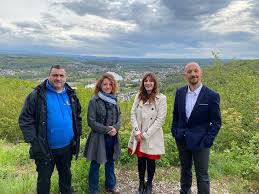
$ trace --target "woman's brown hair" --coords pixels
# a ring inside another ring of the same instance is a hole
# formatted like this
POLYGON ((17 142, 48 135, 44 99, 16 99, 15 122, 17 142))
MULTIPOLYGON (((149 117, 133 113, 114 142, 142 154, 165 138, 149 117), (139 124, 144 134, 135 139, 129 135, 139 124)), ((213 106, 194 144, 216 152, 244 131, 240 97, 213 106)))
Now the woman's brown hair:
POLYGON ((98 80, 95 86, 95 90, 94 92, 96 95, 99 91, 103 91, 101 89, 101 85, 104 79, 107 79, 111 81, 112 85, 112 94, 115 95, 118 88, 117 87, 117 83, 113 75, 109 73, 105 73, 101 75, 101 76, 98 80))
POLYGON ((155 98, 158 93, 159 95, 159 85, 158 80, 155 74, 153 73, 146 73, 143 78, 141 82, 140 88, 139 91, 139 95, 138 97, 141 102, 141 99, 144 103, 148 101, 151 102, 155 102, 155 98), (153 82, 154 82, 154 87, 151 93, 152 94, 148 94, 144 86, 144 83, 147 78, 151 79, 149 80, 153 82))

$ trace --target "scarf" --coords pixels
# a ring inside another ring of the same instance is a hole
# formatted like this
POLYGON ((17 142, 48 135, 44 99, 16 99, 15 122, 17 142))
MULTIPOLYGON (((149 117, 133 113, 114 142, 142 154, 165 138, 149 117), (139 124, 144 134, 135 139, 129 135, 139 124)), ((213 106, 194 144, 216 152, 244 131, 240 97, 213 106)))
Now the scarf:
POLYGON ((98 97, 102 99, 104 101, 107 108, 111 108, 113 105, 117 105, 117 100, 116 96, 112 95, 114 94, 109 94, 102 92, 98 92, 98 97))

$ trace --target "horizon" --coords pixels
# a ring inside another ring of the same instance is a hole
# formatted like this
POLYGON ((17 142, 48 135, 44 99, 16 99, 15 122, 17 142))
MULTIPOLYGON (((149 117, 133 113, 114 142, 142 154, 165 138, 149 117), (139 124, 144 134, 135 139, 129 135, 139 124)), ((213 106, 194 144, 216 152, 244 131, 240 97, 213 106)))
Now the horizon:
MULTIPOLYGON (((140 60, 150 59, 159 60, 189 60, 187 59, 193 60, 197 59, 198 60, 214 60, 214 58, 211 54, 211 57, 205 58, 207 57, 201 58, 203 57, 197 58, 198 57, 192 58, 170 58, 152 57, 148 57, 128 56, 112 56, 84 55, 77 54, 59 53, 44 53, 36 52, 16 51, 4 51, 0 50, 0 55, 9 56, 15 56, 34 57, 55 57, 74 58, 79 58, 77 57, 84 58, 90 58, 93 60, 95 58, 100 60, 101 58, 114 59, 122 59, 135 60, 133 59, 140 60)), ((220 60, 228 60, 226 61, 233 60, 254 60, 259 59, 259 57, 257 58, 220 58, 220 60)))

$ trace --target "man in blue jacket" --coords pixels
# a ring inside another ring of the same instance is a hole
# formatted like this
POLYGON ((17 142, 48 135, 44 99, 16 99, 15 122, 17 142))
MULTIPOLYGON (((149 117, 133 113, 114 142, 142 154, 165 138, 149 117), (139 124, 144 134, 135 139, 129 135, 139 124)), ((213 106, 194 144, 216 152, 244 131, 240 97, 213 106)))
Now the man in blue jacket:
POLYGON ((202 71, 198 63, 192 62, 186 65, 184 69, 184 77, 188 83, 188 85, 181 88, 177 89, 175 97, 172 127, 172 134, 176 141, 181 165, 181 177, 180 181, 181 185, 180 194, 191 194, 192 176, 192 160, 194 163, 197 181, 198 194, 210 194, 210 182, 208 173, 208 169, 210 149, 221 126, 220 101, 219 94, 204 86, 201 81, 202 71))
POLYGON ((50 194, 50 181, 55 165, 59 175, 59 189, 62 194, 72 194, 71 179, 72 175, 70 170, 72 157, 73 154, 78 156, 80 141, 80 136, 82 132, 81 115, 81 107, 78 99, 75 94, 75 92, 66 82, 66 73, 64 67, 59 65, 51 66, 48 79, 35 88, 27 97, 19 118, 19 124, 24 136, 25 141, 31 144, 30 151, 30 158, 35 159, 36 169, 38 173, 37 184, 37 194, 50 194))

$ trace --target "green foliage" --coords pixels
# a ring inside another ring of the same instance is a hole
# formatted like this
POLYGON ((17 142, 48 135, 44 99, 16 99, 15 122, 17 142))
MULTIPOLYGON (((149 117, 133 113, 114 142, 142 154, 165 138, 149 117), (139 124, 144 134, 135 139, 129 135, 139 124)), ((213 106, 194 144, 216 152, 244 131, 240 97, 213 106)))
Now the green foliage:
POLYGON ((227 108, 229 109, 222 110, 222 119, 223 117, 222 126, 220 132, 217 138, 216 145, 216 149, 221 150, 230 149, 232 145, 231 146, 231 142, 236 142, 243 143, 241 142, 245 139, 249 139, 249 132, 242 127, 242 122, 241 124, 242 117, 241 113, 236 111, 234 108, 227 108))
POLYGON ((73 183, 73 187, 75 191, 82 191, 79 193, 87 193, 88 189, 87 184, 88 186, 88 174, 90 162, 86 162, 85 158, 80 157, 78 160, 73 160, 72 163, 72 167, 73 183))
POLYGON ((23 81, 16 79, 12 79, 0 77, 0 83, 1 87, 0 94, 0 115, 1 113, 0 122, 0 138, 2 139, 6 139, 13 142, 17 141, 22 139, 22 135, 18 125, 18 117, 19 115, 25 99, 27 95, 31 90, 32 92, 32 88, 38 84, 36 83, 27 81, 23 81))
POLYGON ((83 87, 78 87, 77 91, 76 92, 77 96, 79 99, 81 106, 82 110, 81 115, 82 119, 83 133, 82 137, 84 138, 86 137, 89 130, 88 131, 87 118, 87 111, 88 103, 90 99, 93 94, 93 92, 92 90, 81 88, 83 87))
MULTIPOLYGON (((29 148, 28 144, 24 143, 14 144, 8 142, 4 140, 0 140, 0 188, 1 194, 19 194, 36 193, 36 187, 37 173, 35 167, 34 160, 30 160, 28 156, 28 152, 29 148)), ((79 160, 72 160, 71 170, 72 172, 72 182, 74 190, 78 193, 88 193, 88 187, 87 189, 88 181, 88 171, 90 163, 86 161, 81 152, 78 159, 79 160)), ((51 193, 58 193, 58 174, 55 168, 51 181, 51 193)), ((104 169, 102 164, 100 171, 100 188, 104 188, 104 169)), ((81 147, 83 147, 85 143, 85 138, 82 141, 81 147)))
POLYGON ((157 161, 158 166, 164 167, 168 167, 173 165, 175 166, 179 165, 178 153, 175 142, 172 138, 172 137, 171 133, 166 133, 168 134, 164 134, 165 152, 167 154, 162 155, 160 160, 157 161))
MULTIPOLYGON (((211 157, 210 174, 213 178, 225 176, 226 177, 236 177, 240 180, 240 184, 232 190, 241 189, 240 187, 244 187, 243 189, 255 191, 255 193, 258 192, 259 186, 258 179, 259 181, 259 157, 258 159, 259 151, 259 144, 258 146, 259 138, 258 134, 252 137, 249 141, 248 145, 244 145, 242 146, 234 141, 231 144, 231 149, 227 149, 222 152, 212 152, 211 157)), ((235 193, 241 193, 240 191, 235 193)))
POLYGON ((248 144, 240 146, 238 143, 234 142, 232 143, 232 147, 229 152, 230 153, 227 158, 228 159, 239 161, 239 165, 237 165, 237 169, 236 170, 238 174, 242 175, 243 178, 250 180, 259 180, 259 158, 257 157, 259 154, 259 144, 258 146, 259 138, 259 134, 257 134, 250 139, 248 144))
POLYGON ((0 172, 0 189, 2 194, 7 194, 14 193, 18 194, 29 193, 33 193, 35 189, 35 179, 36 181, 35 171, 33 162, 28 160, 28 148, 27 144, 23 143, 18 144, 14 145, 0 139, 0 167, 1 165, 0 172))
MULTIPOLYGON (((259 178, 258 144, 259 140, 258 132, 259 114, 258 116, 259 100, 258 95, 259 91, 258 82, 258 78, 259 60, 247 61, 234 61, 224 64, 216 56, 214 67, 203 67, 204 76, 203 81, 204 84, 220 93, 221 99, 222 127, 212 149, 210 171, 212 177, 230 176, 242 178, 242 183, 239 187, 248 187, 259 188, 257 181, 259 178)), ((23 140, 22 135, 17 123, 18 117, 26 97, 38 83, 0 77, 1 90, 0 91, 0 138, 7 141, 0 141, 0 179, 0 190, 6 193, 31 193, 35 192, 35 168, 33 163, 28 160, 27 145, 23 144, 12 145, 6 142, 19 142, 23 140), (17 174, 17 168, 25 170, 17 174)), ((175 143, 171 135, 171 127, 174 96, 176 88, 182 86, 185 82, 180 74, 170 76, 163 86, 163 92, 167 97, 167 114, 165 123, 163 127, 166 152, 158 162, 158 166, 165 167, 179 165, 178 154, 175 143)), ((129 101, 120 102, 121 112, 121 125, 120 134, 122 149, 122 153, 120 158, 117 162, 118 165, 136 165, 136 157, 128 154, 127 145, 131 130, 130 117, 130 111, 133 99, 129 101)), ((74 177, 74 186, 77 191, 87 192, 87 174, 89 166, 82 157, 82 148, 79 160, 73 162, 72 169, 74 177)), ((87 126, 86 116, 88 103, 94 91, 78 87, 77 94, 80 100, 82 107, 83 129, 83 137, 86 138, 89 130, 87 126)), ((53 185, 52 190, 57 192, 57 175, 55 174, 53 178, 53 185)), ((103 186, 104 179, 103 174, 100 181, 103 186)), ((84 138, 82 144, 86 143, 84 138)))
POLYGON ((121 148, 122 148, 121 150, 121 154, 119 162, 122 164, 134 163, 132 162, 134 162, 134 155, 132 155, 129 153, 128 152, 128 141, 130 137, 130 134, 131 128, 123 129, 123 127, 120 131, 120 136, 121 148))

